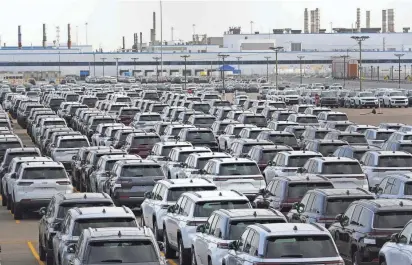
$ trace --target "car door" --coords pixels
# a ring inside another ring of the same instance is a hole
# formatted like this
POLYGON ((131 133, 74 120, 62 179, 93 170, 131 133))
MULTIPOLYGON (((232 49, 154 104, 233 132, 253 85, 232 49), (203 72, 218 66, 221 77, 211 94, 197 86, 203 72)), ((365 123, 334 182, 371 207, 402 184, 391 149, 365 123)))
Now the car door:
POLYGON ((205 228, 204 232, 203 233, 199 232, 196 233, 196 240, 194 240, 195 256, 196 254, 197 260, 199 265, 203 265, 206 260, 207 263, 208 247, 208 237, 207 239, 211 226, 212 228, 213 220, 216 218, 218 218, 216 214, 212 214, 208 219, 204 226, 205 228))
POLYGON ((399 235, 398 237, 400 242, 396 243, 390 243, 390 244, 393 248, 388 259, 392 262, 389 264, 412 264, 412 224, 410 221, 407 225, 399 235))
POLYGON ((347 259, 347 260, 351 260, 352 256, 352 251, 351 247, 355 237, 355 233, 357 233, 359 229, 359 223, 358 223, 362 209, 363 207, 357 205, 355 208, 351 218, 350 219, 349 224, 343 228, 342 239, 342 251, 343 257, 347 259))
POLYGON ((170 244, 177 246, 177 228, 179 220, 178 217, 180 211, 181 213, 181 206, 183 201, 188 199, 185 198, 187 197, 180 197, 176 203, 174 207, 174 208, 173 212, 168 213, 166 221, 166 227, 168 239, 170 244))
POLYGON ((156 184, 152 191, 150 195, 150 198, 146 198, 142 204, 141 206, 142 208, 142 212, 145 224, 150 227, 152 226, 153 222, 152 218, 154 210, 154 201, 156 198, 158 190, 159 191, 161 184, 156 184))
MULTIPOLYGON (((339 252, 342 257, 344 257, 345 243, 347 240, 345 237, 344 227, 338 222, 337 222, 333 224, 333 228, 331 229, 330 230, 331 234, 333 237, 337 246, 339 252)), ((346 219, 349 220, 348 225, 355 209, 356 205, 352 204, 354 205, 349 206, 345 213, 342 215, 342 219, 346 219)))

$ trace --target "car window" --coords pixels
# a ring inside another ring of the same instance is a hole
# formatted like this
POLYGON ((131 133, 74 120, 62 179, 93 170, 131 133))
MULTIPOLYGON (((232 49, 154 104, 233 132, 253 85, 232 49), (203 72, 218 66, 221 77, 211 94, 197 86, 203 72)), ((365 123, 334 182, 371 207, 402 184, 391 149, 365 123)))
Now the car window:
POLYGON ((412 230, 412 223, 409 223, 403 230, 399 235, 399 243, 404 244, 412 244, 411 238, 412 230))
POLYGON ((353 205, 349 207, 344 214, 344 218, 345 217, 349 220, 350 220, 352 216, 356 205, 353 205))
POLYGON ((362 207, 360 206, 356 206, 356 207, 350 220, 350 224, 353 225, 359 225, 358 221, 360 216, 361 210, 362 212, 362 207))
POLYGON ((367 227, 372 223, 373 215, 371 211, 365 208, 363 208, 358 222, 359 226, 363 227, 367 227))

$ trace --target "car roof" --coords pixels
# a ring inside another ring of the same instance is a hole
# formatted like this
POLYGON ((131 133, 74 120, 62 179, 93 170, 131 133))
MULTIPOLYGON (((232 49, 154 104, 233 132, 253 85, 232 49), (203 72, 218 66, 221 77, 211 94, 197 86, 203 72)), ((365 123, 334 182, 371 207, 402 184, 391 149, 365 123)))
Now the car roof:
POLYGON ((274 209, 220 209, 215 212, 223 214, 232 219, 245 219, 266 218, 271 218, 278 217, 282 219, 286 219, 284 215, 278 211, 274 209))
POLYGON ((327 178, 320 175, 294 175, 290 176, 283 176, 274 178, 277 179, 275 180, 281 179, 285 180, 289 182, 329 182, 331 181, 327 178))
POLYGON ((310 159, 317 160, 321 160, 323 162, 358 162, 358 160, 353 158, 345 157, 315 157, 310 159))
POLYGON ((328 230, 315 223, 307 224, 309 223, 273 223, 271 224, 255 224, 248 227, 252 228, 258 231, 263 232, 269 236, 276 235, 295 235, 301 232, 305 234, 319 234, 330 235, 328 230))
POLYGON ((396 155, 399 156, 412 156, 412 154, 408 153, 409 152, 399 151, 367 151, 370 153, 377 154, 379 156, 392 156, 396 155))
POLYGON ((368 191, 361 188, 352 188, 346 189, 340 188, 342 189, 336 188, 332 189, 315 189, 311 191, 314 192, 315 192, 323 194, 323 195, 331 197, 336 196, 370 196, 374 199, 374 195, 368 191))
POLYGON ((161 183, 164 184, 170 188, 177 187, 199 187, 197 186, 204 187, 216 187, 216 185, 211 181, 205 178, 189 178, 185 179, 172 179, 174 180, 168 179, 164 179, 157 182, 157 183, 161 183))
POLYGON ((108 194, 104 193, 58 193, 54 196, 59 196, 63 198, 64 201, 61 202, 68 201, 72 201, 77 200, 81 201, 90 200, 99 200, 97 199, 104 201, 112 201, 111 197, 108 194))
POLYGON ((186 195, 191 198, 195 201, 214 201, 219 200, 217 201, 224 200, 245 200, 249 201, 247 197, 243 194, 234 190, 217 190, 213 191, 205 191, 187 192, 183 194, 186 195))
POLYGON ((131 217, 135 218, 135 216, 130 208, 124 207, 126 206, 118 207, 114 207, 102 206, 100 207, 84 207, 86 208, 75 207, 70 209, 71 215, 76 217, 76 219, 79 218, 99 218, 107 216, 108 218, 119 217, 131 217))
POLYGON ((83 233, 86 237, 89 236, 91 241, 96 241, 111 239, 109 240, 114 240, 118 239, 120 240, 127 239, 136 240, 144 238, 147 239, 152 239, 150 231, 148 227, 132 227, 118 228, 109 227, 105 228, 90 228, 86 229, 83 233))
POLYGON ((372 200, 361 200, 357 202, 365 206, 368 206, 368 208, 378 208, 381 210, 401 210, 405 209, 411 210, 412 208, 412 200, 404 199, 376 199, 372 200))

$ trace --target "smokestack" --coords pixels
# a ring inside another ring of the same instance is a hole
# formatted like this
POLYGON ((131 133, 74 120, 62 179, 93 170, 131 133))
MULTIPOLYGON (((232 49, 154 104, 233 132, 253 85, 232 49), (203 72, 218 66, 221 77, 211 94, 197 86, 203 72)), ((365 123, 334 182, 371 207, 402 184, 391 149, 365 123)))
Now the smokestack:
POLYGON ((370 11, 366 11, 366 28, 370 28, 370 11))
POLYGON ((141 53, 143 49, 142 42, 142 32, 140 32, 140 44, 139 46, 140 48, 141 53))
POLYGON ((122 48, 122 52, 125 52, 125 36, 122 37, 123 44, 121 45, 123 45, 122 48))
POLYGON ((67 45, 68 49, 71 49, 71 44, 72 46, 71 39, 71 28, 70 24, 67 25, 68 29, 67 27, 68 33, 68 40, 67 45))
POLYGON ((388 20, 388 32, 393 33, 395 32, 394 21, 394 9, 388 9, 387 11, 388 17, 387 22, 388 20))
POLYGON ((153 12, 153 31, 151 31, 152 39, 151 41, 153 45, 156 41, 156 12, 153 12))
POLYGON ((315 33, 319 33, 320 29, 320 12, 319 8, 316 8, 315 11, 315 33))
POLYGON ((47 39, 46 32, 46 24, 43 24, 43 39, 42 44, 43 48, 46 48, 46 43, 47 39))
POLYGON ((387 31, 387 15, 386 10, 382 10, 382 33, 386 33, 387 31))
POLYGON ((310 33, 314 33, 315 31, 315 10, 311 10, 310 13, 310 33))
POLYGON ((21 49, 22 47, 22 36, 21 31, 21 27, 19 24, 18 29, 18 48, 21 49))
POLYGON ((361 12, 360 8, 357 8, 356 24, 357 32, 360 32, 361 24, 361 12))
POLYGON ((307 33, 305 34, 309 33, 309 19, 308 8, 305 8, 304 13, 304 33, 307 33))

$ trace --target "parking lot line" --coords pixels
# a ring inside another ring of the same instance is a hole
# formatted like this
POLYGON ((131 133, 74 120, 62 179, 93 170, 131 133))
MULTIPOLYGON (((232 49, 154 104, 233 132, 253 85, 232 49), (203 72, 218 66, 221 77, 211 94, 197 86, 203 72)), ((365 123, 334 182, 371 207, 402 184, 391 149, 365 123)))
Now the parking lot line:
POLYGON ((27 244, 32 254, 38 263, 40 265, 45 265, 43 261, 41 261, 39 256, 33 245, 31 241, 27 241, 27 244))
POLYGON ((16 224, 20 224, 20 220, 16 220, 15 222, 16 224))
MULTIPOLYGON (((177 264, 174 260, 170 259, 167 259, 168 263, 171 265, 177 265, 177 264)), ((164 253, 162 252, 161 253, 161 254, 164 258, 164 253)))

